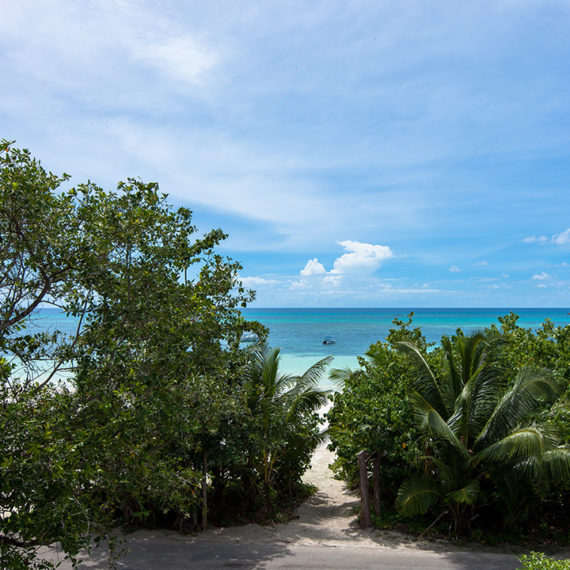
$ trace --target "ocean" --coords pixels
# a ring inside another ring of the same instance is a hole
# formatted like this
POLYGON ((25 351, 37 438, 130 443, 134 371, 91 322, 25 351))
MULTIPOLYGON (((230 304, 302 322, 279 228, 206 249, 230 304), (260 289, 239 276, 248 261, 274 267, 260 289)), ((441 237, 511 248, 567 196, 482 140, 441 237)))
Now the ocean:
POLYGON ((269 345, 281 348, 281 367, 291 374, 300 374, 318 360, 329 355, 335 356, 331 366, 335 368, 357 367, 357 355, 364 355, 370 345, 386 338, 395 317, 405 321, 409 312, 414 312, 412 326, 420 326, 427 341, 438 343, 443 335, 452 335, 459 326, 466 333, 482 329, 494 323, 498 324, 498 317, 514 311, 519 317, 519 326, 537 329, 545 319, 549 318, 557 325, 570 324, 569 308, 413 308, 279 309, 275 308, 267 309, 249 308, 244 311, 245 318, 259 321, 270 329, 269 345), (325 335, 331 335, 337 342, 332 345, 322 345, 325 335))
MULTIPOLYGON (((466 334, 498 322, 497 318, 512 311, 519 315, 519 326, 536 329, 547 317, 557 325, 570 324, 569 308, 377 308, 341 309, 305 308, 301 309, 257 308, 244 309, 244 318, 258 321, 270 329, 269 345, 281 349, 281 371, 299 375, 320 359, 332 355, 334 359, 331 366, 335 368, 354 368, 358 365, 357 356, 364 355, 370 345, 379 340, 385 340, 394 318, 405 320, 410 312, 414 312, 412 326, 420 326, 428 341, 438 343, 443 335, 453 334, 459 326, 466 334), (333 336, 337 343, 324 346, 323 341, 326 335, 333 336)), ((74 332, 75 321, 56 309, 41 309, 37 314, 36 325, 39 329, 48 330, 58 329, 70 333, 74 332)), ((329 386, 327 380, 323 379, 322 386, 329 386)))

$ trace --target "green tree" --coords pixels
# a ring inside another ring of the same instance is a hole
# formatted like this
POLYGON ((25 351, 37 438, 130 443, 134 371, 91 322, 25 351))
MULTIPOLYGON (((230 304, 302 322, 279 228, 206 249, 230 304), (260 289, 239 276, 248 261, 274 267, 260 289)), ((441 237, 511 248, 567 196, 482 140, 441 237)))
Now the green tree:
POLYGON ((425 512, 438 505, 452 515, 456 532, 461 531, 469 513, 479 500, 484 486, 496 484, 508 510, 507 522, 512 523, 520 513, 521 499, 515 495, 523 483, 545 480, 563 480, 570 475, 570 451, 560 446, 549 424, 533 422, 537 412, 553 403, 562 388, 547 370, 524 367, 518 372, 510 388, 506 389, 504 375, 494 365, 495 340, 482 334, 475 334, 469 337, 458 335, 453 340, 443 337, 441 346, 447 363, 440 375, 428 364, 422 351, 410 343, 401 343, 400 347, 413 358, 418 374, 411 400, 423 444, 422 473, 406 481, 399 490, 397 505, 402 513, 409 516, 425 512))
MULTIPOLYGON (((408 473, 414 454, 414 443, 418 435, 413 422, 412 408, 408 397, 415 374, 406 356, 396 349, 396 343, 407 340, 427 348, 426 342, 418 328, 410 328, 413 312, 406 321, 395 319, 394 324, 385 342, 378 342, 370 346, 365 358, 360 358, 360 367, 352 371, 340 371, 342 389, 334 394, 334 405, 328 413, 331 448, 337 455, 334 465, 334 470, 353 486, 357 484, 359 474, 356 457, 360 451, 365 450, 369 457, 379 457, 382 465, 380 473, 383 500, 387 504, 395 499, 399 486, 408 473)), ((338 378, 338 370, 332 374, 338 378)))
POLYGON ((242 390, 236 380, 248 359, 239 347, 240 334, 249 327, 263 333, 262 327, 244 322, 239 311, 253 296, 238 283, 239 264, 215 252, 225 234, 217 229, 196 239, 189 209, 171 207, 156 185, 134 180, 119 184, 118 192, 107 192, 90 183, 62 192, 58 185, 65 179, 44 171, 28 152, 3 144, 1 158, 0 228, 2 232, 0 299, 0 360, 3 437, 0 460, 1 479, 0 510, 11 515, 0 517, 0 546, 4 560, 33 564, 35 546, 59 540, 70 556, 111 524, 121 521, 154 524, 165 522, 182 526, 203 499, 203 456, 209 445, 220 446, 219 426, 238 416, 242 390), (48 303, 61 308, 78 321, 77 334, 67 341, 59 335, 32 335, 28 327, 39 305, 48 303), (73 370, 66 384, 54 390, 48 381, 65 362, 73 370), (36 376, 35 361, 47 358, 56 363, 47 377, 36 376))
POLYGON ((328 402, 330 391, 320 389, 317 384, 333 357, 325 358, 316 363, 299 377, 279 373, 280 349, 264 347, 254 350, 249 364, 245 372, 245 389, 248 408, 256 420, 256 459, 261 475, 261 483, 266 506, 266 513, 270 514, 275 479, 286 470, 286 478, 290 484, 291 479, 298 479, 307 467, 312 452, 321 439, 317 427, 315 411, 328 402))

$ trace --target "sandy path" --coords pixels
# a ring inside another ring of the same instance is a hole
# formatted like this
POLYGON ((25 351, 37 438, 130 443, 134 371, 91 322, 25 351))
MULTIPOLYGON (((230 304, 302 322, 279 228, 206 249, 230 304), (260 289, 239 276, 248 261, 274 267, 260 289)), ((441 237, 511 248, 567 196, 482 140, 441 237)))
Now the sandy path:
MULTIPOLYGON (((194 535, 183 535, 170 531, 140 530, 128 536, 127 541, 131 554, 119 562, 118 567, 127 569, 198 568, 218 568, 237 565, 246 568, 321 568, 326 561, 331 568, 365 568, 376 567, 399 568, 517 568, 519 563, 510 548, 484 548, 479 545, 457 546, 441 541, 421 541, 397 532, 359 529, 354 509, 359 503, 358 496, 346 488, 344 482, 335 480, 329 466, 334 460, 334 454, 327 449, 328 439, 316 449, 304 480, 316 486, 318 491, 298 508, 295 516, 289 523, 266 526, 251 524, 238 527, 216 528, 194 535)), ((106 568, 104 557, 98 553, 80 567, 98 569, 106 568)), ((68 570, 68 564, 64 563, 61 570, 68 570)))
MULTIPOLYGON (((263 543, 279 543, 303 545, 369 547, 381 545, 391 547, 418 546, 417 540, 397 532, 386 531, 364 530, 359 528, 355 510, 359 502, 357 494, 347 489, 344 482, 335 479, 329 467, 336 457, 327 448, 329 442, 328 437, 314 452, 310 468, 303 477, 304 481, 317 487, 318 491, 299 507, 294 518, 286 524, 267 526, 252 524, 243 526, 213 529, 199 535, 201 540, 217 540, 222 539, 236 542, 263 543)), ((432 542, 429 548, 435 548, 432 542)))
POLYGON ((270 526, 263 526, 252 524, 244 526, 210 530, 202 535, 217 539, 221 537, 237 541, 298 543, 303 544, 327 544, 350 540, 361 540, 362 534, 358 528, 353 509, 359 503, 356 495, 348 490, 343 482, 334 479, 332 472, 327 466, 334 460, 334 454, 327 449, 328 439, 315 450, 310 468, 303 478, 305 482, 315 485, 319 490, 297 509, 296 516, 289 523, 270 526))

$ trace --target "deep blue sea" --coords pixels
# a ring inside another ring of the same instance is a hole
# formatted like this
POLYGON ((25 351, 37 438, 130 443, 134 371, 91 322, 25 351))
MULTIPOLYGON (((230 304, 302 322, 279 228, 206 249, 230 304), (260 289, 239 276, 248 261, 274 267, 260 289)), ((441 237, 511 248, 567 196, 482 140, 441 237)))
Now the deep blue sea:
MULTIPOLYGON (((414 312, 413 325, 420 326, 428 341, 439 342, 442 335, 451 335, 460 327, 466 333, 486 327, 493 323, 498 323, 497 318, 512 311, 519 314, 519 326, 537 328, 547 317, 558 325, 570 324, 569 308, 415 308, 305 309, 249 308, 244 311, 245 318, 259 321, 270 329, 269 345, 281 348, 281 368, 286 372, 300 374, 316 361, 329 355, 334 355, 333 367, 356 367, 358 355, 363 355, 372 343, 385 339, 395 317, 405 320, 410 311, 414 312), (335 338, 336 344, 323 346, 323 339, 327 334, 335 338)), ((74 321, 55 309, 44 309, 38 312, 39 319, 35 322, 43 329, 57 328, 63 331, 73 332, 74 321)))

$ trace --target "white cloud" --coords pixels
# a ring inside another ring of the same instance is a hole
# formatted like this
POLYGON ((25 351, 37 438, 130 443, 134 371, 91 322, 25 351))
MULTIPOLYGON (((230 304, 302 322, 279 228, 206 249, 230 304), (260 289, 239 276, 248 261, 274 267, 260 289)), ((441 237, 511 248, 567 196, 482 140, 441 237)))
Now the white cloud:
POLYGON ((381 263, 385 260, 394 257, 392 250, 388 246, 365 243, 349 240, 338 242, 347 252, 335 260, 331 274, 339 275, 371 273, 380 267, 381 263))
POLYGON ((337 241, 347 252, 336 258, 333 264, 333 268, 327 272, 324 265, 320 263, 316 257, 308 260, 305 266, 300 272, 300 279, 292 283, 291 288, 296 289, 328 289, 337 288, 344 283, 349 283, 354 287, 357 283, 360 287, 373 278, 372 274, 380 267, 383 261, 394 257, 394 254, 389 246, 359 242, 352 240, 337 241))
POLYGON ((449 269, 450 272, 460 272, 462 271, 461 268, 457 267, 456 265, 452 265, 449 269))
POLYGON ((562 245, 570 243, 570 228, 569 228, 563 232, 559 233, 561 234, 556 234, 552 236, 552 243, 559 244, 557 245, 562 245))
POLYGON ((240 277, 239 279, 244 287, 248 288, 253 287, 269 285, 274 285, 278 283, 278 280, 267 279, 261 277, 251 276, 249 277, 240 277))
POLYGON ((544 244, 548 242, 548 238, 545 236, 531 236, 524 238, 522 241, 526 243, 533 243, 544 244))
POLYGON ((539 244, 544 245, 548 243, 552 243, 558 245, 565 245, 570 243, 570 227, 564 231, 560 233, 552 235, 550 239, 545 236, 530 236, 523 239, 522 241, 526 243, 535 243, 539 244))
POLYGON ((473 265, 480 266, 488 266, 488 262, 485 260, 482 261, 473 263, 475 264, 473 265))
POLYGON ((192 84, 200 84, 206 72, 215 67, 219 61, 219 56, 204 46, 200 45, 192 38, 188 36, 181 36, 176 38, 166 38, 159 42, 152 42, 140 47, 136 55, 137 59, 154 67, 172 79, 192 84))
POLYGON ((547 286, 543 283, 539 283, 537 286, 537 288, 546 288, 547 286))
POLYGON ((533 280, 537 280, 541 281, 545 280, 550 279, 550 275, 545 272, 541 272, 540 274, 534 274, 532 277, 533 280))
POLYGON ((308 261, 304 268, 300 271, 301 276, 320 275, 326 273, 324 266, 318 261, 318 258, 313 258, 308 261))

